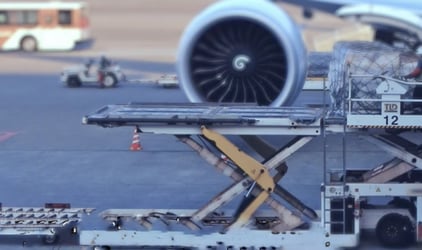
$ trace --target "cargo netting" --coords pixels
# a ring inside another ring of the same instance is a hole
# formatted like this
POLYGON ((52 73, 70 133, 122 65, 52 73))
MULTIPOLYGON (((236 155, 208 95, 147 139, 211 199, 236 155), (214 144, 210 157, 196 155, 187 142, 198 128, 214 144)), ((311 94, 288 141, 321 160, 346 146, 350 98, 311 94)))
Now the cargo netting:
MULTIPOLYGON (((328 79, 330 87, 331 105, 330 114, 343 115, 348 108, 347 100, 349 93, 349 79, 351 79, 351 97, 359 99, 380 99, 380 96, 376 93, 376 89, 382 80, 381 78, 373 77, 363 77, 349 78, 349 74, 356 75, 367 75, 371 76, 382 75, 398 78, 411 72, 416 66, 418 59, 417 55, 412 52, 392 47, 383 43, 358 41, 356 42, 339 42, 334 47, 328 71, 328 79)), ((370 113, 379 112, 380 108, 380 102, 366 101, 353 102, 351 109, 354 113, 370 113)), ((411 98, 413 87, 412 86, 403 98, 411 98)))

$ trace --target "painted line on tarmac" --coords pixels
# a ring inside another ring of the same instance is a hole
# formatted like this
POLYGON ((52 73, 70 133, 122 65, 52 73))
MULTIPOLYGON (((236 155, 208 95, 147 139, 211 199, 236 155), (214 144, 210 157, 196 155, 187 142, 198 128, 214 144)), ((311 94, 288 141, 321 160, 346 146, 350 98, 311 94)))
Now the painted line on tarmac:
POLYGON ((9 139, 18 134, 18 132, 0 132, 0 143, 5 141, 9 139))

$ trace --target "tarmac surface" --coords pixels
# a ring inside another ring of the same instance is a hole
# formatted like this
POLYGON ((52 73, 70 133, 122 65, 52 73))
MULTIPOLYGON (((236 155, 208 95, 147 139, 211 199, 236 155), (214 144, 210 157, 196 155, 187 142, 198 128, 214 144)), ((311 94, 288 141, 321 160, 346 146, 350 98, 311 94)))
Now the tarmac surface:
MULTIPOLYGON (((125 0, 118 4, 111 0, 91 0, 90 4, 92 31, 95 41, 91 48, 69 52, 54 52, 32 53, 8 52, 0 54, 0 169, 2 178, 0 184, 0 195, 3 206, 24 207, 41 206, 48 202, 60 202, 71 203, 73 207, 95 207, 97 212, 84 218, 80 226, 80 230, 105 229, 108 225, 98 217, 98 212, 111 208, 198 208, 231 183, 229 179, 220 175, 185 145, 172 136, 141 134, 142 151, 129 151, 134 128, 124 127, 111 129, 82 125, 81 118, 107 104, 137 102, 188 102, 180 88, 161 88, 156 85, 124 83, 113 89, 102 89, 94 85, 77 88, 68 88, 59 83, 59 72, 65 65, 83 62, 87 58, 105 54, 117 61, 130 78, 149 78, 165 73, 174 73, 174 57, 177 50, 177 43, 183 28, 195 14, 212 1, 166 1, 159 4, 152 0, 125 0)), ((320 203, 320 184, 323 178, 323 138, 317 138, 288 159, 289 173, 280 183, 311 207, 317 209, 320 203)), ((387 159, 385 153, 359 138, 347 138, 348 146, 346 158, 347 164, 357 168, 373 167, 387 159)), ((73 246, 78 239, 72 237, 61 239, 57 245, 44 245, 39 238, 0 237, 0 249, 86 249, 79 246, 73 246)), ((316 31, 324 32, 344 23, 322 14, 326 19, 314 23, 300 18, 300 9, 285 6, 306 31, 305 39, 316 31)), ((342 137, 328 136, 327 167, 340 167, 343 162, 341 144, 342 137)), ((314 93, 303 93, 296 104, 300 106, 321 101, 321 96, 314 93)), ((275 145, 283 145, 289 138, 267 138, 275 145)), ((383 249, 373 247, 373 240, 364 240, 362 249, 383 249)), ((231 138, 237 143, 244 147, 238 138, 231 138)), ((232 209, 238 204, 229 204, 232 209)))

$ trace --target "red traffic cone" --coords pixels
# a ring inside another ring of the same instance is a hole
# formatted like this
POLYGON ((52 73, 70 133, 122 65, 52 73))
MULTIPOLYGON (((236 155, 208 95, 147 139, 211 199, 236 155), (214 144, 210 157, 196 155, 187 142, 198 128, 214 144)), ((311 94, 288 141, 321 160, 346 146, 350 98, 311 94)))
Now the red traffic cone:
POLYGON ((130 149, 132 151, 137 151, 142 150, 142 146, 140 144, 140 136, 138 132, 138 130, 139 129, 135 128, 132 142, 130 149))

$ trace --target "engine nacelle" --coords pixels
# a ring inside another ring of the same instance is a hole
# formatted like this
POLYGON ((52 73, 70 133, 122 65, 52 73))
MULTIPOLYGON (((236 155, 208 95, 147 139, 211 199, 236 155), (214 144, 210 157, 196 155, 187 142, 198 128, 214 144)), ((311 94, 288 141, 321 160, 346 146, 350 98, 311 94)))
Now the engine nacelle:
POLYGON ((242 103, 255 103, 259 105, 281 106, 291 105, 302 90, 306 75, 307 63, 307 53, 298 27, 288 15, 276 5, 268 1, 262 0, 223 0, 212 5, 196 16, 186 29, 181 39, 178 54, 177 64, 180 83, 183 90, 191 102, 242 103))

